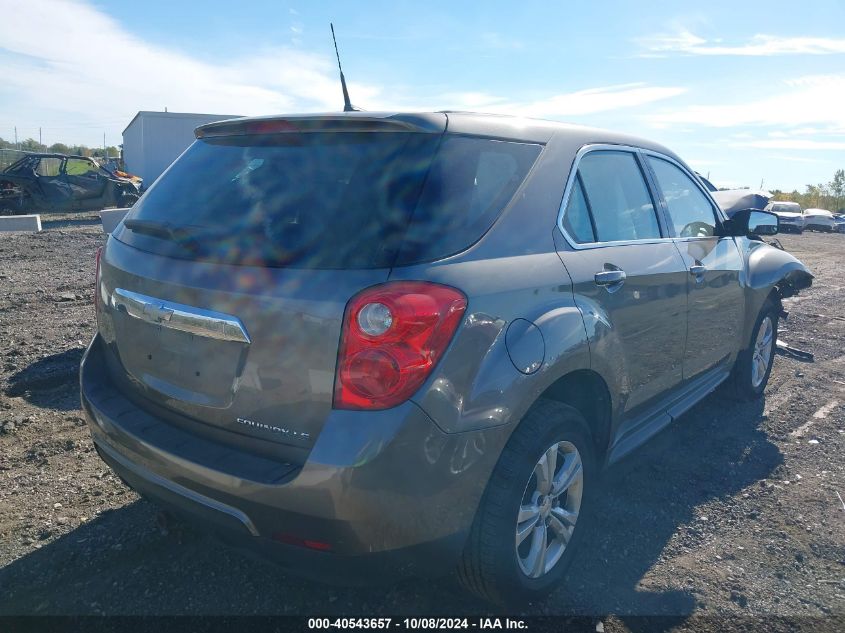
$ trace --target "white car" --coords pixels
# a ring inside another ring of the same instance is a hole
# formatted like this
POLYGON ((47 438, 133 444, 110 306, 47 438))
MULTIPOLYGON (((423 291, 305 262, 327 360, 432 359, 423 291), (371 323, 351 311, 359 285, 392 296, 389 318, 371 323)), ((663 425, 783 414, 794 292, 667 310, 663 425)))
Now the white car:
POLYGON ((805 217, 799 204, 794 202, 789 202, 771 201, 764 209, 773 213, 779 217, 779 228, 780 232, 792 232, 800 234, 806 228, 805 217))
POLYGON ((804 224, 804 228, 808 230, 813 230, 831 232, 836 231, 836 225, 834 217, 831 212, 823 209, 812 208, 810 209, 805 209, 803 213, 804 224))

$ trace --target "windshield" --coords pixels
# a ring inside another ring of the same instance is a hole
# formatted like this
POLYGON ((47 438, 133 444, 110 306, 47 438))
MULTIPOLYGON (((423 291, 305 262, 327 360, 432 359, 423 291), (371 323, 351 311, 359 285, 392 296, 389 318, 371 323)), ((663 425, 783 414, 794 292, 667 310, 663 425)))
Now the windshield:
POLYGON ((539 145, 511 143, 482 138, 394 132, 376 133, 291 133, 262 136, 240 136, 197 140, 135 206, 130 219, 145 221, 123 231, 118 238, 136 247, 170 256, 234 264, 315 268, 380 268, 405 263, 434 259, 462 250, 483 235, 513 195, 539 153, 539 145))
POLYGON ((780 212, 801 213, 800 205, 796 203, 780 203, 772 205, 771 210, 775 212, 780 212))

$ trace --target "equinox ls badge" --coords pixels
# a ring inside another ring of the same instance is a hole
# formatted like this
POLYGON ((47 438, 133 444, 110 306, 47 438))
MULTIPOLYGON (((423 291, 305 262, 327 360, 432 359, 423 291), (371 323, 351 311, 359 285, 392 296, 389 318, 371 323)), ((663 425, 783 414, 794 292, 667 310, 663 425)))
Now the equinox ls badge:
POLYGON ((289 437, 294 437, 300 439, 310 439, 310 433, 298 431, 286 428, 254 421, 247 419, 238 417, 236 420, 238 424, 257 429, 289 437))

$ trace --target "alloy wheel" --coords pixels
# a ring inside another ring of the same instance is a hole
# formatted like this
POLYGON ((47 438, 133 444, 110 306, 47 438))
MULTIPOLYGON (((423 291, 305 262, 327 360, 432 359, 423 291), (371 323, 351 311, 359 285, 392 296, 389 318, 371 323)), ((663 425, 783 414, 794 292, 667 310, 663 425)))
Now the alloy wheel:
POLYGON ((572 536, 580 512, 584 477, 581 456, 575 445, 567 441, 560 441, 549 447, 538 460, 526 485, 516 521, 515 544, 518 563, 522 573, 531 578, 538 578, 550 572, 560 560, 572 536))
POLYGON ((755 389, 759 387, 764 380, 770 364, 773 357, 772 350, 774 343, 774 328, 771 316, 766 315, 760 325, 752 352, 751 370, 752 374, 751 379, 752 385, 755 389))

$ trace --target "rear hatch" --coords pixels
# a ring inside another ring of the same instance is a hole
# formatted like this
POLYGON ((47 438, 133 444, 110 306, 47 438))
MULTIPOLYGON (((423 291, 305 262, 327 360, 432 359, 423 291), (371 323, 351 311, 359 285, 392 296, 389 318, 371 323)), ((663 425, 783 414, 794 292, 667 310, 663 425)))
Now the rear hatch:
POLYGON ((256 120, 209 125, 199 130, 198 139, 140 199, 110 240, 101 261, 100 328, 118 384, 132 398, 166 417, 195 422, 197 430, 211 435, 232 434, 262 447, 283 445, 308 449, 332 408, 334 377, 343 312, 349 299, 364 288, 387 281, 393 265, 436 259, 466 247, 483 234, 515 191, 539 153, 539 146, 443 135, 447 118, 441 114, 418 118, 321 117, 256 120))

